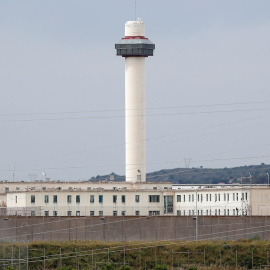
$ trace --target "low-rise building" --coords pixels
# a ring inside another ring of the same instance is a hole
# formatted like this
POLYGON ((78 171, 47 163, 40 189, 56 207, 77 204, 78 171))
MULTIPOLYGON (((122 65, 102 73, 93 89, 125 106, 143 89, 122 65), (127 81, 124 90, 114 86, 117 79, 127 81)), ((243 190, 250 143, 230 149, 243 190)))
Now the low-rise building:
POLYGON ((191 216, 201 215, 206 216, 214 215, 223 216, 256 215, 270 215, 270 188, 265 186, 224 185, 192 186, 173 185, 167 182, 163 183, 155 182, 137 183, 119 182, 86 182, 24 182, 12 183, 6 182, 1 184, 1 194, 2 205, 6 210, 1 212, 9 215, 46 216, 80 216, 147 215, 168 215, 191 216))

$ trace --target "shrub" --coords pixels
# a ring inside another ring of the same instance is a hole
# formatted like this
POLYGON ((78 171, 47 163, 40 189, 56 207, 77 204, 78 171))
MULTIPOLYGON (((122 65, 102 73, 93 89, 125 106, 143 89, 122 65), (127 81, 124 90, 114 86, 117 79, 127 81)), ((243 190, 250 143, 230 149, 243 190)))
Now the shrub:
POLYGON ((111 263, 106 265, 105 265, 103 269, 106 270, 115 270, 116 268, 115 264, 111 263))
POLYGON ((167 266, 163 264, 164 265, 156 265, 154 269, 157 270, 168 270, 168 267, 167 266))

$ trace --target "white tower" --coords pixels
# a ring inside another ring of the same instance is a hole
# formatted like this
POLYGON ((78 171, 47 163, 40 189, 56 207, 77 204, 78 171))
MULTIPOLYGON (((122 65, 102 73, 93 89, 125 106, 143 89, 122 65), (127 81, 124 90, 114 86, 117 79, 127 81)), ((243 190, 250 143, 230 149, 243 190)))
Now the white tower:
POLYGON ((125 25, 125 37, 120 40, 115 46, 118 55, 125 57, 125 129, 126 151, 126 181, 131 182, 146 182, 145 157, 145 57, 152 56, 156 45, 145 37, 144 23, 140 20, 137 21, 128 21, 125 25))

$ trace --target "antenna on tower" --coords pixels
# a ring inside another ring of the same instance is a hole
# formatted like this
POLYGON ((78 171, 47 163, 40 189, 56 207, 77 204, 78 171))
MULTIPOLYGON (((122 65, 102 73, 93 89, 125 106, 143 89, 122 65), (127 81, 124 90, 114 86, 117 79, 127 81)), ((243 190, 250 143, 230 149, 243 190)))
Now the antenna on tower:
POLYGON ((136 12, 136 2, 138 1, 135 0, 135 22, 137 17, 136 12))

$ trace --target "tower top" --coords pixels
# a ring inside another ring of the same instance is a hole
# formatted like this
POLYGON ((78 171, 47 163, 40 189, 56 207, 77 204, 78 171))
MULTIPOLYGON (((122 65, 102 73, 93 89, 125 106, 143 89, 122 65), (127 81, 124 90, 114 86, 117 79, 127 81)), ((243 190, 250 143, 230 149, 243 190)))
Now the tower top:
POLYGON ((128 37, 133 37, 135 36, 140 37, 144 37, 145 35, 145 27, 143 21, 141 21, 140 19, 137 21, 130 21, 126 22, 125 27, 125 36, 128 37))
POLYGON ((153 52, 155 48, 155 44, 151 42, 148 38, 145 38, 145 27, 143 22, 139 19, 135 21, 130 21, 126 22, 125 27, 125 37, 121 39, 118 43, 115 44, 116 54, 121 56, 124 57, 144 57, 153 56, 153 52))

